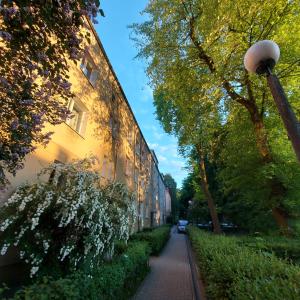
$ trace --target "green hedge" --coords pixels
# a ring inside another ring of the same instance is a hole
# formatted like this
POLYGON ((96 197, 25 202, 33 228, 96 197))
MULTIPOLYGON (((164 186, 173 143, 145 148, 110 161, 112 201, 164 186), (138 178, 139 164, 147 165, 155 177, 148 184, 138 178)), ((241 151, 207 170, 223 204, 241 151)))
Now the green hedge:
POLYGON ((42 300, 55 299, 59 300, 104 299, 126 299, 130 298, 146 275, 149 270, 148 262, 149 256, 149 249, 147 243, 143 242, 131 242, 124 253, 110 263, 106 263, 94 271, 90 274, 86 274, 81 271, 75 273, 65 278, 54 280, 44 277, 42 282, 31 285, 16 293, 13 300, 42 300))
POLYGON ((265 300, 300 299, 300 268, 279 259, 269 253, 258 253, 247 247, 239 245, 236 238, 222 236, 218 236, 204 232, 191 226, 188 231, 201 271, 203 275, 207 294, 210 299, 263 299, 265 300))
POLYGON ((165 225, 151 230, 148 229, 143 232, 137 233, 131 237, 134 240, 145 241, 148 243, 151 250, 151 254, 154 255, 159 255, 159 254, 167 242, 170 236, 170 230, 171 226, 169 225, 165 225))
POLYGON ((292 238, 265 236, 260 237, 242 237, 238 239, 238 243, 253 249, 257 251, 263 251, 273 253, 278 257, 284 259, 290 260, 296 263, 300 264, 300 238, 292 238))

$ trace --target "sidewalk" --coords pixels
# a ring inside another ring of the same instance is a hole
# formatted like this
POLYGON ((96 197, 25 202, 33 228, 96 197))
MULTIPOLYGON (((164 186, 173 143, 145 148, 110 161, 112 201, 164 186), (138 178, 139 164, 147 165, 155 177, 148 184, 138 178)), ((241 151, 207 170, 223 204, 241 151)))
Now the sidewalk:
POLYGON ((189 260, 186 239, 186 235, 182 234, 177 234, 176 227, 173 227, 171 237, 165 248, 159 257, 151 257, 150 261, 151 271, 135 295, 134 300, 195 300, 194 289, 191 270, 189 260))

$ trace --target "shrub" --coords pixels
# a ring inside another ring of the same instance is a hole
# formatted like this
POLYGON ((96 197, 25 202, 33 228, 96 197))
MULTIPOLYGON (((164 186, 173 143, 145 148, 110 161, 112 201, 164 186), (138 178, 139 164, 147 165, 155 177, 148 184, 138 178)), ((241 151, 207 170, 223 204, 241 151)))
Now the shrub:
POLYGON ((248 237, 243 237, 238 239, 238 243, 242 245, 246 246, 256 251, 261 251, 273 253, 278 257, 284 259, 290 260, 296 263, 300 263, 300 238, 290 238, 270 236, 254 237, 250 237, 246 236, 248 237))
POLYGON ((9 246, 14 245, 20 247, 20 257, 31 266, 31 277, 38 272, 48 275, 56 267, 54 274, 58 271, 59 274, 82 268, 91 269, 105 256, 112 256, 115 240, 127 241, 135 223, 135 198, 127 189, 125 185, 118 183, 111 183, 105 186, 100 186, 100 179, 98 173, 92 170, 94 159, 86 159, 68 164, 54 164, 43 170, 40 175, 50 175, 49 181, 19 187, 15 193, 10 197, 0 213, 0 232, 2 232, 0 239, 1 255, 5 254, 9 246))
POLYGON ((135 240, 145 241, 148 242, 151 252, 152 255, 158 255, 165 245, 169 238, 170 234, 170 228, 172 228, 168 225, 165 225, 154 229, 150 231, 149 230, 142 232, 136 234, 132 236, 132 239, 135 240))
POLYGON ((300 295, 300 268, 279 259, 269 253, 258 253, 246 247, 239 244, 236 238, 222 236, 218 236, 204 232, 196 228, 190 227, 188 231, 205 282, 209 298, 214 299, 278 299, 299 299, 300 295))
POLYGON ((68 276, 57 280, 53 280, 47 277, 43 278, 42 282, 36 283, 23 289, 15 294, 13 300, 23 300, 27 299, 34 300, 61 300, 104 299, 102 300, 126 299, 130 298, 149 270, 148 264, 149 254, 147 242, 130 242, 126 251, 121 255, 110 263, 106 263, 93 269, 89 274, 82 271, 75 272, 68 276))

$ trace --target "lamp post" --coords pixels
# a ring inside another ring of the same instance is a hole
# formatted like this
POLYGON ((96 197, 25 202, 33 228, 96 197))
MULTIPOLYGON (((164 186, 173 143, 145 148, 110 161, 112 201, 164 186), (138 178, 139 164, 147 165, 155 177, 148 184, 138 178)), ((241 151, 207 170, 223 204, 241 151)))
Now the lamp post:
POLYGON ((279 58, 280 54, 280 50, 278 46, 275 42, 268 40, 264 40, 256 43, 249 48, 245 55, 244 60, 244 65, 247 70, 251 73, 263 74, 266 75, 268 84, 274 99, 276 105, 284 124, 288 134, 288 136, 291 141, 298 160, 300 163, 300 125, 289 103, 282 87, 279 80, 276 75, 272 74, 272 70, 277 62, 279 58))

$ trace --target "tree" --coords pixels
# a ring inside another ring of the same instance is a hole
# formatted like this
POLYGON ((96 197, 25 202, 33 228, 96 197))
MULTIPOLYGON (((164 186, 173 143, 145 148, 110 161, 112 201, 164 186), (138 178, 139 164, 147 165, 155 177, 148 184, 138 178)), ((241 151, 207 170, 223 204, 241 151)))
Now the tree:
MULTIPOLYGON (((268 129, 265 125, 265 120, 271 115, 276 114, 273 103, 265 82, 256 76, 249 75, 243 66, 243 56, 248 48, 257 41, 263 39, 274 39, 281 46, 282 58, 277 69, 288 93, 290 102, 297 108, 295 101, 299 95, 294 77, 300 72, 298 51, 299 43, 299 1, 236 1, 174 0, 170 1, 162 0, 150 1, 144 12, 148 14, 149 20, 141 24, 133 25, 137 43, 140 48, 139 56, 147 59, 148 65, 147 71, 155 89, 162 84, 168 84, 173 72, 175 77, 181 71, 178 67, 178 62, 184 62, 186 68, 194 71, 197 75, 196 83, 192 85, 191 90, 195 85, 205 96, 201 101, 212 101, 210 95, 217 93, 223 94, 213 105, 219 104, 226 109, 238 106, 246 111, 253 128, 253 137, 262 167, 274 164, 274 158, 270 143, 268 129)), ((264 181, 269 193, 265 200, 279 227, 284 231, 289 231, 285 212, 280 208, 286 194, 286 188, 275 173, 265 175, 264 181)), ((184 84, 190 84, 190 77, 184 77, 184 84)), ((224 114, 225 122, 228 116, 224 114)))
POLYGON ((208 207, 203 193, 198 183, 199 181, 199 172, 194 170, 188 174, 188 175, 183 181, 182 187, 180 191, 180 195, 179 199, 181 207, 182 207, 183 213, 190 221, 197 222, 209 222, 211 219, 208 207))
MULTIPOLYGON (((208 109, 207 104, 199 105, 199 98, 204 95, 199 96, 192 88, 193 79, 196 74, 185 68, 184 63, 180 67, 180 73, 170 79, 169 84, 162 84, 156 88, 154 95, 154 102, 158 119, 162 124, 165 131, 173 134, 178 137, 180 147, 183 153, 188 156, 192 157, 196 155, 196 159, 192 161, 192 167, 198 169, 200 173, 199 177, 201 186, 209 207, 209 209, 214 227, 214 232, 218 233, 222 232, 220 226, 213 198, 210 192, 206 172, 205 160, 211 147, 210 143, 214 134, 216 124, 218 124, 218 111, 210 111, 210 117, 203 118, 204 114, 200 113, 208 109), (184 78, 192 78, 188 85, 185 83, 184 78)), ((181 63, 177 61, 177 67, 181 63)))
POLYGON ((268 202, 270 190, 266 182, 271 174, 276 174, 277 178, 282 182, 286 190, 284 201, 279 201, 274 196, 273 201, 277 202, 278 207, 285 215, 290 220, 299 216, 300 183, 300 169, 293 152, 292 148, 288 146, 288 139, 279 125, 280 121, 279 116, 272 115, 266 120, 265 124, 268 129, 269 140, 273 156, 274 163, 265 165, 262 165, 255 141, 250 138, 253 134, 253 127, 248 117, 247 112, 242 109, 236 108, 230 112, 230 120, 224 125, 224 129, 219 138, 219 142, 217 147, 218 151, 215 162, 217 172, 214 176, 222 199, 218 198, 218 205, 222 207, 222 213, 226 216, 241 228, 252 231, 265 231, 277 229, 270 208, 270 203, 268 202))
MULTIPOLYGON (((1 62, 0 71, 0 103, 1 107, 0 116, 1 120, 0 135, 0 185, 7 183, 5 172, 15 174, 18 169, 22 168, 24 156, 33 151, 38 144, 47 144, 52 132, 45 132, 44 127, 45 122, 55 125, 64 121, 70 114, 67 108, 67 104, 72 95, 68 74, 70 60, 76 62, 80 59, 83 49, 83 38, 88 37, 87 33, 82 31, 83 17, 87 16, 95 22, 100 4, 99 0, 60 1, 56 0, 48 1, 10 1, 2 0, 0 4, 0 58, 1 62)), ((102 16, 104 11, 100 10, 102 16)))
POLYGON ((172 219, 175 223, 178 216, 178 209, 177 190, 177 185, 171 174, 168 173, 163 175, 165 185, 169 190, 171 199, 171 203, 172 219))
POLYGON ((182 186, 180 190, 178 200, 179 198, 179 217, 182 218, 187 218, 187 213, 189 205, 189 200, 190 202, 193 198, 194 200, 195 192, 195 191, 193 183, 194 179, 194 175, 193 173, 189 173, 187 177, 183 180, 182 186))

